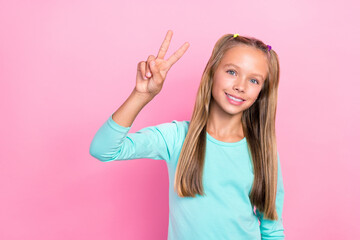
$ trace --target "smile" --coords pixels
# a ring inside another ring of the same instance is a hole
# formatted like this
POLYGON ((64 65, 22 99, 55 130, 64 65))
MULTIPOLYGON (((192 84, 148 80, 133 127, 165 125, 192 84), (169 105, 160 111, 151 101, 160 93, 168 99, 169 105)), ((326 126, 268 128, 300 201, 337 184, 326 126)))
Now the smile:
POLYGON ((243 102, 245 100, 237 98, 236 98, 226 93, 225 93, 228 97, 229 98, 235 101, 239 102, 243 102))
POLYGON ((228 101, 229 101, 230 104, 238 106, 244 104, 242 103, 246 101, 245 100, 239 99, 232 96, 226 93, 225 92, 228 101))

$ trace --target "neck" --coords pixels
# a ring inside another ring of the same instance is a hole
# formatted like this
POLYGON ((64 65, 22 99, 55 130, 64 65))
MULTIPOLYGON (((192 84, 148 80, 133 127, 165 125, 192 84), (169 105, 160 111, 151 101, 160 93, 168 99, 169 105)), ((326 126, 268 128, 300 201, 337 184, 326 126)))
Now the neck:
POLYGON ((241 121, 242 113, 236 115, 232 115, 224 112, 225 111, 219 111, 215 106, 211 105, 210 107, 209 116, 206 129, 209 134, 223 138, 243 138, 244 136, 243 129, 241 121))

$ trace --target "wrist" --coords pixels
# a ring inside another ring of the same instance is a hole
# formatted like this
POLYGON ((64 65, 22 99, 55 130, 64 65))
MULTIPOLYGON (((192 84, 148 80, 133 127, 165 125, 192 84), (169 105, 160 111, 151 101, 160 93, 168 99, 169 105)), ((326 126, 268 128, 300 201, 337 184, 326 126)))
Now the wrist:
POLYGON ((143 93, 136 91, 136 90, 134 87, 132 94, 134 96, 138 99, 140 99, 146 102, 149 102, 156 96, 148 93, 143 93))

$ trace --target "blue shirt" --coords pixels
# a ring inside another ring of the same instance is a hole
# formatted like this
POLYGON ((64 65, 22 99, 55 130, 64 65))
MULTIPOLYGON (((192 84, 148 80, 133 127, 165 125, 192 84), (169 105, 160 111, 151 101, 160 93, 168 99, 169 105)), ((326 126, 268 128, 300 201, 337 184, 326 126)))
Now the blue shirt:
POLYGON ((90 154, 99 160, 105 162, 119 160, 141 159, 146 158, 165 161, 167 166, 169 179, 169 213, 168 240, 195 240, 271 239, 284 239, 284 231, 282 219, 284 192, 279 155, 278 156, 278 184, 276 200, 276 208, 279 219, 275 220, 263 219, 263 214, 258 212, 251 204, 249 196, 252 187, 254 175, 247 144, 246 137, 237 142, 223 142, 215 139, 207 132, 205 162, 203 176, 203 187, 206 195, 202 196, 197 194, 195 198, 189 197, 179 197, 174 189, 174 176, 181 149, 188 130, 189 121, 173 121, 169 123, 164 123, 154 126, 146 127, 134 133, 128 133, 131 127, 124 127, 116 123, 111 115, 95 134, 90 146, 90 154))

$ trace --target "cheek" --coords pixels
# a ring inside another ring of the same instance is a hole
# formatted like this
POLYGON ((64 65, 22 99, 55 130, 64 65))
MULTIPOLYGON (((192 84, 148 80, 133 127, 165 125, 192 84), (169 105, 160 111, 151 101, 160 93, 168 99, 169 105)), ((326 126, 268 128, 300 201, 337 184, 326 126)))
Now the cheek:
POLYGON ((227 76, 223 74, 216 74, 218 75, 214 75, 214 79, 213 84, 215 86, 219 89, 223 89, 228 88, 232 86, 232 81, 231 77, 227 76))
POLYGON ((255 101, 258 97, 261 89, 259 88, 253 88, 249 93, 250 98, 254 100, 255 101))
POLYGON ((221 79, 215 76, 213 81, 213 85, 212 87, 213 91, 216 91, 221 88, 222 84, 221 79))

